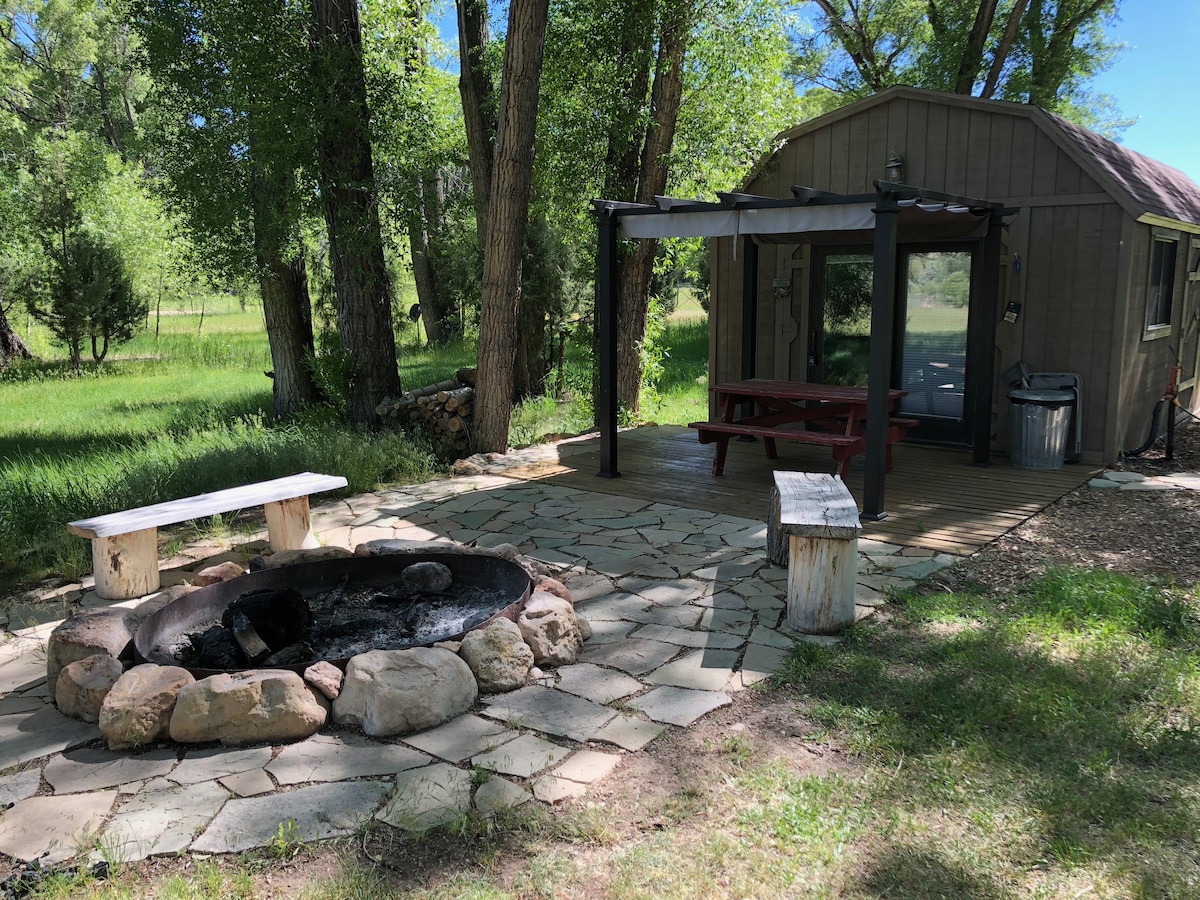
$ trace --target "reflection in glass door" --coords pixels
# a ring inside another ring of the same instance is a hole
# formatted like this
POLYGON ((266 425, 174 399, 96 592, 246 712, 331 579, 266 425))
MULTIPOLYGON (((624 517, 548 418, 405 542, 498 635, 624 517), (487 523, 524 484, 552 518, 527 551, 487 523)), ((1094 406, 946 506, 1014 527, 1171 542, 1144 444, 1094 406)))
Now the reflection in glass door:
POLYGON ((901 409, 908 414, 960 420, 964 419, 964 389, 965 385, 971 264, 972 254, 968 251, 936 251, 904 254, 904 314, 900 358, 900 387, 909 392, 901 401, 901 409))
POLYGON ((821 257, 812 311, 813 327, 810 332, 808 381, 837 385, 866 386, 868 370, 871 317, 873 258, 871 254, 828 253, 821 257))

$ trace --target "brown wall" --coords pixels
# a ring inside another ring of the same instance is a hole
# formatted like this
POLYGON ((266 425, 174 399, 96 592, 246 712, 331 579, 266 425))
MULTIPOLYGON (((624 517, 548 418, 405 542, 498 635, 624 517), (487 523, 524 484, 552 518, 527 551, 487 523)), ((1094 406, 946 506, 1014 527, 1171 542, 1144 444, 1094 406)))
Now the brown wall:
MULTIPOLYGON (((787 198, 793 184, 843 193, 872 193, 872 180, 881 178, 890 152, 904 156, 905 182, 935 191, 1001 201, 1020 210, 1005 230, 1000 314, 1010 300, 1023 304, 1017 324, 997 323, 993 446, 1007 447, 1008 388, 998 374, 1022 359, 1035 371, 1074 372, 1083 376, 1084 459, 1113 461, 1128 428, 1118 422, 1113 393, 1121 392, 1123 409, 1139 405, 1151 384, 1163 382, 1158 347, 1141 347, 1148 262, 1127 258, 1136 227, 1130 218, 1027 111, 1005 105, 986 110, 974 108, 979 101, 929 100, 898 97, 868 108, 841 112, 793 130, 786 144, 745 187, 746 192, 787 198), (1121 281, 1133 286, 1131 323, 1127 328, 1121 281), (1121 377, 1118 367, 1121 351, 1140 368, 1129 378, 1121 377)), ((807 252, 792 246, 761 247, 757 373, 761 376, 801 380, 805 377, 808 282, 807 252), (791 276, 790 289, 775 289, 773 280, 791 276)), ((714 382, 739 377, 742 259, 732 260, 730 240, 713 241, 713 327, 711 371, 714 382)))

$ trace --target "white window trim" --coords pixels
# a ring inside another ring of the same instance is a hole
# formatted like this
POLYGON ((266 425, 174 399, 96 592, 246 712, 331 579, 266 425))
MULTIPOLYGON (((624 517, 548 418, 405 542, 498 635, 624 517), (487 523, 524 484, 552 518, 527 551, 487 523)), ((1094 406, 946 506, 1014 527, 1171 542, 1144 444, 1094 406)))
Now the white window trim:
POLYGON ((1172 332, 1172 322, 1151 325, 1148 321, 1149 315, 1150 293, 1152 288, 1154 249, 1158 242, 1175 244, 1175 265, 1173 266, 1172 279, 1170 286, 1170 316, 1174 319, 1175 311, 1175 283, 1178 276, 1179 246, 1182 236, 1179 231, 1160 227, 1151 227, 1150 269, 1146 277, 1146 307, 1143 323, 1142 341, 1150 341, 1169 337, 1172 332))

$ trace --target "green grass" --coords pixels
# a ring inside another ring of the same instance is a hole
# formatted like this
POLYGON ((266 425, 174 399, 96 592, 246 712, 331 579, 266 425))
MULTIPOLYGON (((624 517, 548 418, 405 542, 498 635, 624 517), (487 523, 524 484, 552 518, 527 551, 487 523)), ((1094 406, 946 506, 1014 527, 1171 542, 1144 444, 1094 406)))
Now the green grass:
POLYGON ((1200 807, 1196 805, 1200 759, 1200 641, 1195 594, 1143 579, 1109 573, 1059 570, 996 602, 978 595, 910 594, 901 599, 897 624, 862 628, 841 648, 798 647, 780 681, 796 688, 804 709, 830 738, 865 759, 867 771, 854 800, 879 838, 864 887, 895 896, 1020 896, 1024 878, 1033 877, 1052 897, 1078 879, 1122 895, 1193 897, 1200 877, 1200 807), (932 829, 934 842, 916 842, 913 834, 932 829))
MULTIPOLYGON (((442 469, 428 445, 395 432, 364 434, 348 431, 332 415, 318 410, 297 423, 277 424, 270 417, 270 359, 260 307, 242 309, 236 298, 220 296, 207 299, 202 322, 198 309, 176 308, 161 317, 157 338, 152 328, 118 349, 102 364, 86 364, 78 375, 59 357, 0 370, 0 375, 0 551, 0 588, 27 584, 52 573, 74 579, 91 568, 89 543, 64 532, 67 521, 306 470, 346 476, 350 492, 366 491, 387 483, 423 480, 442 469)), ((661 382, 647 393, 644 419, 682 423, 706 416, 707 325, 689 306, 668 324, 665 341, 668 362, 661 382)), ((549 436, 591 431, 590 368, 585 347, 573 346, 566 367, 564 396, 531 399, 514 409, 510 443, 521 447, 549 436)), ((474 365, 474 345, 464 340, 439 349, 413 348, 413 326, 407 322, 398 338, 402 384, 409 389, 451 378, 457 368, 474 365)), ((29 329, 33 346, 47 353, 49 339, 34 326, 29 329)))

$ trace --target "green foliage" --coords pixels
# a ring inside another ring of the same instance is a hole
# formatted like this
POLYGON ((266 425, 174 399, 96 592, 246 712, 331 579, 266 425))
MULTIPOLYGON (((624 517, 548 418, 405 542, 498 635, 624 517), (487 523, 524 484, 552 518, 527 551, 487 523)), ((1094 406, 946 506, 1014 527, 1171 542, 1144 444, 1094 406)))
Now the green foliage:
POLYGON ((970 40, 983 0, 819 0, 820 12, 814 14, 807 26, 793 31, 792 72, 812 113, 819 114, 897 84, 1034 104, 1112 134, 1130 123, 1116 115, 1111 98, 1087 92, 1087 82, 1111 63, 1119 47, 1104 36, 1104 26, 1117 15, 1118 0, 1000 0, 978 47, 970 40), (1018 14, 1010 45, 1004 38, 1013 15, 1018 14))
POLYGON ((55 339, 68 349, 72 363, 78 368, 81 361, 81 347, 85 339, 90 340, 93 359, 101 361, 111 345, 127 342, 142 327, 147 310, 145 304, 135 297, 132 282, 119 255, 113 246, 83 230, 75 230, 63 236, 61 246, 52 248, 45 266, 27 276, 27 302, 30 313, 49 328, 55 339))

